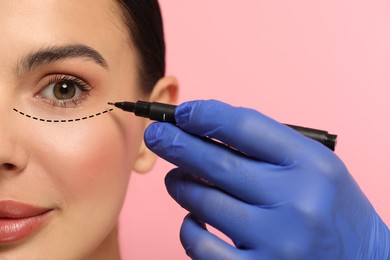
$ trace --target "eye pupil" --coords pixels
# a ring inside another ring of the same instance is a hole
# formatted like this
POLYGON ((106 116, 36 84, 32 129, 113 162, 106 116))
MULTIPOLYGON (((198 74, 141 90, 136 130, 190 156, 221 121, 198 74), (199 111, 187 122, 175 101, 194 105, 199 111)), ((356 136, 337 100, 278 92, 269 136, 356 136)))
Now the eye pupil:
POLYGON ((71 99, 75 96, 76 92, 76 87, 74 83, 68 82, 60 82, 56 83, 53 89, 54 95, 58 100, 64 100, 71 99))
POLYGON ((69 90, 68 86, 66 84, 62 84, 60 90, 61 94, 67 94, 69 90))

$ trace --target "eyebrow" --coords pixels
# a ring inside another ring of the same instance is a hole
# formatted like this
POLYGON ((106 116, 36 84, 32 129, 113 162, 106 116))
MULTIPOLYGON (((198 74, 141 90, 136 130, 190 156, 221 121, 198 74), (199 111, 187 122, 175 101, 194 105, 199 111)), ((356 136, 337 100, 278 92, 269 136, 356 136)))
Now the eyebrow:
POLYGON ((95 63, 108 70, 109 67, 106 61, 100 53, 92 48, 86 45, 80 44, 73 44, 75 45, 53 46, 39 49, 38 51, 30 53, 19 60, 15 70, 18 75, 28 72, 40 66, 60 61, 67 59, 78 58, 83 58, 94 62, 95 63))

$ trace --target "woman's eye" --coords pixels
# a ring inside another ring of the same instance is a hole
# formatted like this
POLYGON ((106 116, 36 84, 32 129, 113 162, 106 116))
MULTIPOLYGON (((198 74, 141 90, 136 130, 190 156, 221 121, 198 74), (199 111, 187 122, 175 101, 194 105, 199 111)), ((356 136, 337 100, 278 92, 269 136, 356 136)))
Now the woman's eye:
POLYGON ((66 107, 70 105, 76 106, 86 99, 91 89, 85 82, 78 78, 71 76, 66 76, 62 75, 60 76, 56 76, 50 80, 46 87, 45 87, 39 92, 37 96, 42 99, 49 102, 54 105, 59 106, 66 107))

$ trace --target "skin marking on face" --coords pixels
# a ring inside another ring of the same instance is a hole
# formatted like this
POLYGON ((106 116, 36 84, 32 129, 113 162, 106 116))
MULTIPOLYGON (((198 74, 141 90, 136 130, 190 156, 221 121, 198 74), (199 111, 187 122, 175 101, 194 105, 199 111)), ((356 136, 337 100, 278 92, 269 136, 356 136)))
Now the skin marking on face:
POLYGON ((42 122, 57 123, 75 122, 82 121, 96 117, 107 113, 113 111, 113 109, 108 109, 98 113, 83 117, 73 119, 63 120, 56 120, 39 118, 25 113, 15 108, 13 108, 13 111, 17 112, 19 114, 31 119, 42 122))

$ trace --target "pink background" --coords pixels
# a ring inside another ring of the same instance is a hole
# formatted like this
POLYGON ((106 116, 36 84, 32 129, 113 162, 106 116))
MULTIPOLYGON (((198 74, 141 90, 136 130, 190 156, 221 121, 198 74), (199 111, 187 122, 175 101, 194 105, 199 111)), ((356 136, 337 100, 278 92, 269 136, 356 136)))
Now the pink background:
MULTIPOLYGON (((168 57, 168 74, 177 75, 181 85, 180 102, 195 99, 218 99, 237 105, 252 107, 282 122, 314 127, 327 130, 340 136, 336 152, 344 161, 353 175, 386 223, 390 224, 389 194, 389 154, 390 106, 388 101, 390 81, 390 1, 384 0, 373 1, 345 0, 268 1, 254 0, 235 1, 217 0, 184 1, 180 0, 161 0, 161 6, 164 14, 168 57)), ((179 230, 185 211, 175 204, 166 193, 163 179, 166 173, 172 166, 160 159, 153 172, 145 175, 134 174, 131 180, 128 196, 121 218, 121 235, 123 259, 187 259, 179 241, 179 230)))

